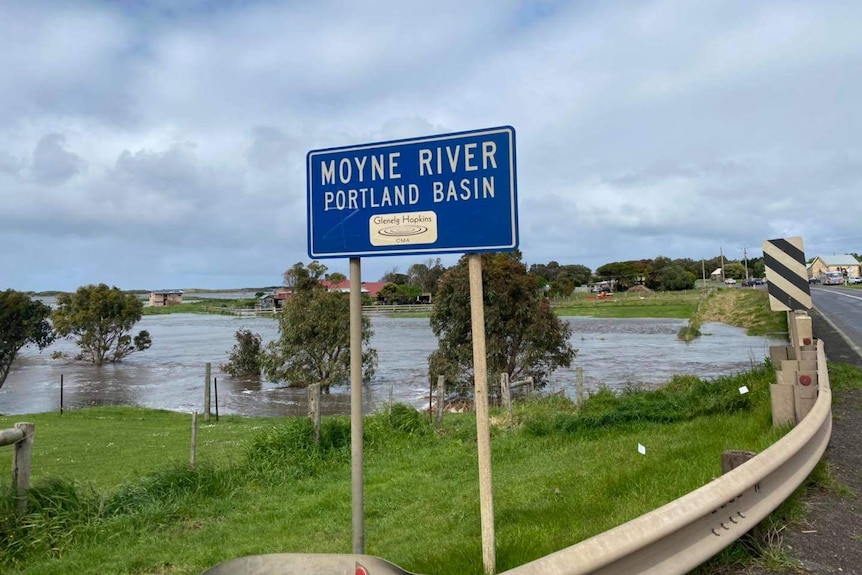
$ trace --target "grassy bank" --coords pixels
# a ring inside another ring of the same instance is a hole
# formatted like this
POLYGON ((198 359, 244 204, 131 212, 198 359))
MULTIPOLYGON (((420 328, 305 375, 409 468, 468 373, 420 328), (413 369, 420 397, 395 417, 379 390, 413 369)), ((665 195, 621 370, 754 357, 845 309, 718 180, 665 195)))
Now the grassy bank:
MULTIPOLYGON (((326 418, 322 447, 312 445, 307 420, 227 417, 199 428, 197 470, 188 469, 190 415, 119 407, 26 416, 37 425, 30 514, 19 519, 10 513, 8 499, 0 513, 0 564, 6 573, 198 573, 208 566, 237 556, 282 551, 349 552, 351 548, 349 421, 345 418, 326 418)), ((711 480, 720 473, 720 453, 727 449, 763 450, 782 434, 770 426, 768 388, 773 373, 764 368, 711 383, 688 377, 676 378, 663 392, 595 393, 580 411, 564 398, 551 397, 519 406, 515 428, 505 427, 501 413, 493 412, 494 489, 499 570, 507 569, 567 546, 651 510, 711 480), (739 386, 746 385, 752 392, 741 396, 739 386), (638 453, 638 443, 646 447, 646 456, 638 453)), ((435 432, 420 413, 402 406, 365 419, 366 550, 415 572, 459 575, 482 572, 474 420, 472 414, 447 415, 442 432, 435 432)), ((26 418, 2 417, 0 429, 26 418)), ((9 450, 0 450, 0 467, 9 465, 9 450)))
POLYGON ((767 290, 743 289, 720 289, 704 292, 697 307, 690 316, 688 324, 680 330, 678 337, 684 341, 691 341, 702 334, 700 329, 705 322, 716 322, 746 329, 746 333, 753 336, 772 335, 780 337, 786 336, 788 330, 786 313, 770 311, 767 290))

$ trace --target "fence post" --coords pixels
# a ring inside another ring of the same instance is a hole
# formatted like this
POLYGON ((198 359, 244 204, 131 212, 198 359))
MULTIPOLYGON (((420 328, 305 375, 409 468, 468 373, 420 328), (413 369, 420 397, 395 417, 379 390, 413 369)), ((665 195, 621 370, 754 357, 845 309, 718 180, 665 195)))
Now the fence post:
POLYGON ((15 444, 12 475, 18 498, 18 512, 23 513, 26 509, 27 501, 26 496, 26 492, 30 487, 30 479, 32 456, 35 428, 35 424, 27 422, 15 423, 15 427, 23 432, 23 438, 15 444))
POLYGON ((444 410, 445 394, 445 376, 441 375, 438 377, 436 394, 437 392, 436 417, 436 428, 439 430, 442 426, 444 410))
POLYGON ((320 410, 321 386, 319 383, 310 385, 307 390, 308 398, 308 417, 312 421, 314 433, 314 440, 316 444, 320 444, 320 437, 321 417, 320 410))
POLYGON ((210 417, 211 391, 211 363, 207 362, 205 365, 205 378, 204 401, 204 421, 208 422, 210 417))
POLYGON ((576 404, 578 408, 581 408, 584 400, 584 390, 583 386, 584 384, 583 367, 579 366, 576 369, 576 404))
POLYGON ((197 439, 198 417, 198 412, 194 411, 192 415, 192 427, 191 442, 190 465, 193 470, 196 465, 196 453, 197 439))
POLYGON ((513 413, 509 375, 510 374, 503 372, 505 373, 501 373, 501 391, 502 401, 507 413, 507 423, 511 426, 513 419, 513 413))
POLYGON ((214 404, 215 402, 215 417, 217 423, 219 419, 218 389, 217 391, 217 378, 214 377, 213 380, 214 404))

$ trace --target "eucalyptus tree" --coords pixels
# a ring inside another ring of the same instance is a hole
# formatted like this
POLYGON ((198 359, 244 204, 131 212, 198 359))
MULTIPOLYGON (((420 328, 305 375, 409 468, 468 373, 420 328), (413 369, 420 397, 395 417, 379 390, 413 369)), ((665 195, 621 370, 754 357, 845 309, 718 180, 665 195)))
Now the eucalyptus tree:
MULTIPOLYGON (((547 299, 540 293, 537 275, 528 274, 518 252, 482 255, 484 312, 488 376, 489 381, 499 381, 500 374, 507 373, 513 380, 531 375, 538 386, 546 384, 551 373, 559 367, 569 367, 577 352, 570 343, 571 327, 554 314, 547 299)), ((440 375, 446 376, 446 381, 463 391, 468 390, 473 380, 472 331, 469 292, 468 258, 465 256, 441 278, 430 319, 431 329, 438 339, 438 348, 429 356, 429 376, 433 382, 440 375)))
POLYGON ((27 294, 13 290, 8 289, 0 293, 0 388, 4 384, 19 351, 27 345, 35 345, 41 350, 48 346, 54 339, 54 332, 48 320, 51 313, 50 307, 40 301, 32 299, 27 294))
POLYGON ((59 336, 74 340, 81 352, 76 359, 89 361, 97 365, 118 362, 132 353, 148 349, 152 343, 150 335, 145 329, 133 337, 132 332, 135 325, 142 318, 143 303, 136 295, 123 293, 118 287, 109 287, 105 284, 81 286, 74 294, 62 294, 57 298, 58 308, 51 313, 55 330, 59 336))
MULTIPOLYGON (((350 372, 350 311, 348 294, 328 291, 316 280, 308 282, 309 278, 322 278, 326 270, 325 266, 314 262, 307 267, 297 264, 285 273, 302 280, 295 283, 291 298, 286 301, 278 317, 279 327, 279 337, 268 345, 263 361, 264 374, 272 381, 284 381, 291 387, 305 387, 318 382, 326 393, 331 386, 348 383, 350 372)), ((363 380, 368 382, 374 374, 377 361, 377 351, 368 346, 372 335, 370 320, 366 315, 362 317, 362 358, 363 380)))

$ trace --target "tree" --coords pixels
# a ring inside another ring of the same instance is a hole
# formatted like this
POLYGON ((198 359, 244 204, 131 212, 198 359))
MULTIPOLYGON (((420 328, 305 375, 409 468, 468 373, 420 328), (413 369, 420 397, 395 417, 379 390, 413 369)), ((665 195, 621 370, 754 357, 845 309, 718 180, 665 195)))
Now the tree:
POLYGON ((411 265, 407 272, 409 284, 420 288, 420 293, 429 293, 434 295, 436 292, 438 281, 445 271, 440 258, 433 259, 429 258, 425 262, 411 265))
POLYGON ((316 261, 312 261, 306 268, 300 261, 295 264, 283 274, 283 282, 285 286, 295 291, 307 289, 318 286, 320 279, 324 278, 327 270, 326 266, 316 261))
POLYGON ((246 328, 241 328, 234 334, 237 341, 229 355, 228 363, 220 365, 221 369, 230 375, 238 377, 259 377, 261 372, 263 348, 261 336, 246 328))
POLYGON ((409 278, 408 274, 400 273, 397 266, 395 266, 381 277, 380 281, 383 282, 398 284, 399 285, 406 284, 409 282, 409 278))
POLYGON ((729 262, 724 265, 725 276, 726 278, 743 279, 745 276, 745 266, 738 262, 729 262))
POLYGON ((551 285, 551 295, 560 295, 568 296, 573 288, 579 286, 589 283, 592 277, 592 271, 585 266, 576 264, 568 265, 561 265, 555 261, 551 261, 547 264, 532 264, 529 269, 529 273, 534 275, 541 279, 540 286, 547 285, 551 285), (556 286, 559 282, 563 282, 556 286))
MULTIPOLYGON (((506 373, 513 379, 532 376, 537 386, 546 384, 550 373, 558 367, 569 367, 576 353, 569 342, 571 328, 554 314, 547 298, 541 297, 536 276, 528 273, 520 260, 520 252, 500 254, 483 254, 483 292, 485 311, 485 329, 488 375, 490 381, 499 381, 499 374, 506 373)), ((466 255, 442 277, 430 319, 432 330, 438 338, 438 349, 429 356, 429 375, 435 382, 438 375, 442 375, 457 388, 465 391, 470 388, 473 378, 472 334, 470 309, 468 260, 466 255)))
POLYGON ((644 262, 630 261, 623 262, 611 262, 599 267, 596 271, 597 275, 606 280, 614 280, 619 290, 624 290, 636 284, 639 280, 647 275, 647 266, 641 265, 644 262))
POLYGON ((330 284, 335 286, 340 284, 348 279, 346 275, 342 273, 338 272, 334 272, 326 275, 326 279, 330 282, 330 284))
POLYGON ((561 267, 557 275, 557 280, 567 279, 573 282, 575 287, 589 283, 592 277, 592 273, 591 269, 585 266, 576 264, 566 265, 561 267))
POLYGON ((652 288, 667 291, 680 291, 694 288, 696 280, 696 276, 679 265, 675 264, 671 264, 662 268, 654 277, 654 285, 649 286, 652 288))
MULTIPOLYGON (((348 294, 327 291, 315 282, 300 282, 292 298, 285 303, 279 315, 279 338, 269 344, 263 359, 264 372, 271 381, 285 381, 289 387, 305 387, 318 382, 326 393, 331 386, 349 383, 350 367, 350 311, 348 294)), ((370 319, 366 316, 362 317, 362 352, 363 381, 370 381, 376 368, 377 354, 375 349, 368 347, 372 334, 370 319)), ((317 273, 306 269, 310 278, 317 273)), ((291 270, 297 271, 296 264, 291 270)))
POLYGON ((382 297, 385 304, 400 304, 402 305, 412 303, 417 301, 417 297, 421 295, 422 291, 420 287, 406 284, 387 283, 378 293, 378 297, 382 297))
POLYGON ((3 386, 13 363, 19 351, 27 345, 35 345, 41 350, 51 344, 54 339, 54 334, 48 319, 51 313, 50 307, 39 301, 31 299, 27 294, 8 289, 0 293, 0 389, 3 386))
POLYGON ((125 294, 116 287, 101 284, 80 287, 75 294, 62 294, 58 296, 58 307, 51 315, 58 336, 74 339, 81 351, 77 358, 101 365, 106 362, 119 362, 131 353, 148 349, 152 343, 149 333, 143 329, 133 339, 130 334, 134 326, 142 317, 143 302, 135 295, 125 294))

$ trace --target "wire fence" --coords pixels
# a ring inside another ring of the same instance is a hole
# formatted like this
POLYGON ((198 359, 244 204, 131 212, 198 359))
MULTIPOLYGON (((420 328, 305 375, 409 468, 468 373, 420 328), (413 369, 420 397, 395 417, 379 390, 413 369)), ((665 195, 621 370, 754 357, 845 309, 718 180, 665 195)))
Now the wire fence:
MULTIPOLYGON (((192 414, 130 408, 91 408, 69 411, 62 415, 55 413, 26 416, 36 422, 31 477, 34 485, 48 478, 60 478, 93 486, 100 490, 113 488, 146 474, 169 466, 190 464, 192 457, 192 414)), ((195 456, 197 466, 244 464, 246 448, 256 433, 279 422, 282 418, 245 418, 237 416, 222 416, 217 423, 213 418, 208 422, 198 421, 195 456)), ((0 447, 0 471, 11 468, 14 455, 14 445, 0 447)), ((14 424, 14 416, 0 417, 0 429, 14 424)))

